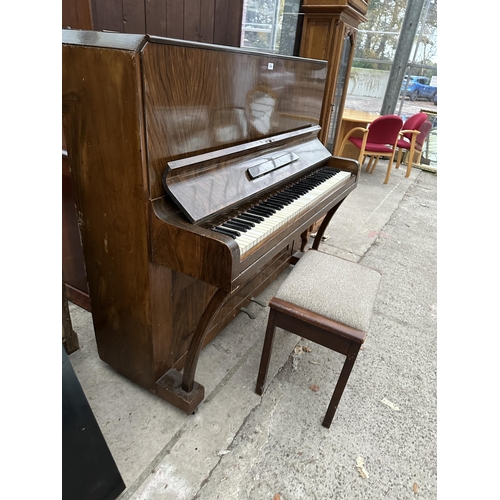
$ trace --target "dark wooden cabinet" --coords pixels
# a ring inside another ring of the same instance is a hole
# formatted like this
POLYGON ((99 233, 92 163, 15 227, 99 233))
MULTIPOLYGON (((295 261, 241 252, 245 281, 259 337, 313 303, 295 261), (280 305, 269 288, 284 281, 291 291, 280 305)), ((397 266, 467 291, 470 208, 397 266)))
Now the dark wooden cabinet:
POLYGON ((76 207, 74 201, 73 190, 69 167, 67 152, 63 149, 62 156, 62 266, 65 288, 65 292, 68 300, 89 311, 90 311, 90 302, 84 261, 83 252, 78 224, 76 207))
POLYGON ((336 142, 342 139, 338 137, 348 86, 348 82, 353 58, 356 39, 359 24, 365 21, 369 0, 304 0, 302 7, 304 18, 301 43, 300 56, 327 60, 329 62, 327 80, 320 121, 322 129, 320 140, 332 151, 336 142))

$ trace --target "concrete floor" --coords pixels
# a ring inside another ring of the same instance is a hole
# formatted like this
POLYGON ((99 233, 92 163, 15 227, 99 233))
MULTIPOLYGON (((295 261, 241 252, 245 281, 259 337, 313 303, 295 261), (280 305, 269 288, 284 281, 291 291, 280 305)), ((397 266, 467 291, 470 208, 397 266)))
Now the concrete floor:
MULTIPOLYGON (((437 421, 436 398, 437 357, 437 256, 437 175, 413 168, 410 178, 404 178, 405 169, 394 170, 388 185, 383 184, 387 162, 381 161, 372 176, 363 170, 357 189, 348 197, 332 221, 320 249, 382 270, 383 278, 368 338, 357 360, 330 430, 323 428, 321 423, 345 357, 283 331, 278 332, 264 395, 259 398, 254 391, 268 311, 254 302, 250 307, 257 316, 252 320, 243 312, 202 351, 196 379, 205 386, 206 397, 195 414, 188 416, 114 372, 98 358, 90 313, 70 304, 73 327, 78 335, 81 348, 69 357, 127 487, 119 500, 272 499, 279 493, 281 500, 318 499, 437 499, 437 421), (363 459, 368 478, 362 476, 356 460, 363 459), (311 352, 295 353, 295 346, 309 345, 311 352), (313 383, 320 387, 316 393, 309 388, 313 383)), ((258 297, 268 301, 288 273, 284 274, 258 297)))

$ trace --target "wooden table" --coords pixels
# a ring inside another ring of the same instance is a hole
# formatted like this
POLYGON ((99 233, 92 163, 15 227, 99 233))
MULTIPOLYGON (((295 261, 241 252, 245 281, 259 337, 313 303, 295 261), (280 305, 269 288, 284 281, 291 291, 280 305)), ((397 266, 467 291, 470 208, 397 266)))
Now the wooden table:
MULTIPOLYGON (((381 115, 377 113, 373 113, 357 110, 346 109, 343 114, 340 128, 340 132, 334 148, 334 155, 339 156, 342 141, 347 133, 354 128, 359 127, 365 127, 381 115)), ((360 150, 350 143, 349 142, 346 146, 342 155, 344 157, 358 159, 360 150)), ((361 136, 361 133, 354 135, 357 136, 361 136)))

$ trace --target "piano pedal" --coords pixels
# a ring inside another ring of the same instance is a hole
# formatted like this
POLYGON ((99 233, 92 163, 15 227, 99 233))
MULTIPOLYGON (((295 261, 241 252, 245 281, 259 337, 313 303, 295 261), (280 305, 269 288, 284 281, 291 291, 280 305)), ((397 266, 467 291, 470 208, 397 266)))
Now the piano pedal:
MULTIPOLYGON (((322 235, 321 241, 326 241, 330 239, 330 236, 324 235, 323 237, 322 235)), ((317 234, 316 232, 312 233, 310 235, 311 238, 315 239, 315 238, 317 234)))
POLYGON ((253 303, 254 302, 262 307, 267 307, 268 305, 269 304, 259 299, 253 297, 250 299, 253 303))
POLYGON ((248 309, 244 307, 243 307, 239 309, 241 310, 239 311, 246 313, 251 319, 255 319, 256 317, 256 316, 253 312, 248 309))

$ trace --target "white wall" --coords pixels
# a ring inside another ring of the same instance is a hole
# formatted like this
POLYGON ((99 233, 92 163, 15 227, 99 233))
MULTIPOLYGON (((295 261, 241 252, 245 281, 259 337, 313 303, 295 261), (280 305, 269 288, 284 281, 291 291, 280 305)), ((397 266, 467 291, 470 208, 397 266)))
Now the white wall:
POLYGON ((352 67, 351 71, 348 86, 347 94, 351 96, 366 97, 379 97, 383 99, 387 85, 389 79, 390 71, 378 70, 352 67))

